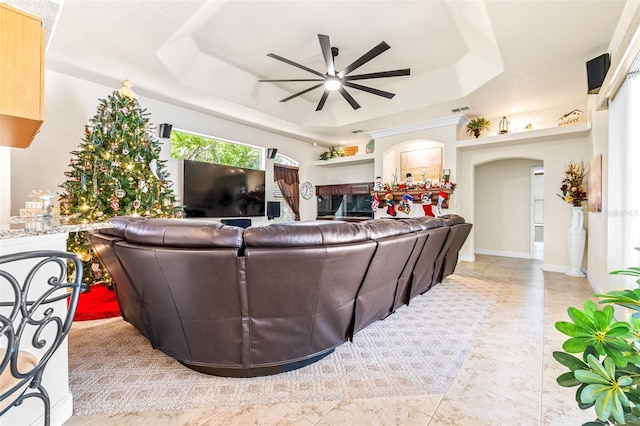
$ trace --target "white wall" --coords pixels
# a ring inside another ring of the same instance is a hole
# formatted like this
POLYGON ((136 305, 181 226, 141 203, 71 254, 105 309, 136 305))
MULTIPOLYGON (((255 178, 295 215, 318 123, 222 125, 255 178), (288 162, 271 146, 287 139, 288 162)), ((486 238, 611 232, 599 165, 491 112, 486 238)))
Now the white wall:
POLYGON ((314 180, 310 181, 316 186, 321 185, 369 182, 373 182, 375 178, 374 173, 374 163, 366 163, 364 164, 337 166, 313 166, 314 170, 314 180))
POLYGON ((531 245, 531 167, 544 165, 542 161, 526 159, 510 159, 488 162, 475 167, 475 200, 474 207, 475 253, 480 253, 523 258, 529 258, 531 245))
POLYGON ((596 95, 590 95, 590 109, 593 128, 591 135, 593 155, 602 154, 602 212, 588 212, 586 218, 589 224, 587 251, 586 255, 588 267, 587 276, 593 288, 599 292, 605 289, 609 271, 607 264, 607 241, 608 237, 607 226, 608 196, 607 185, 608 187, 609 161, 608 149, 609 144, 608 131, 608 111, 596 111, 596 95))
MULTIPOLYGON (((40 133, 29 148, 22 149, 11 148, 11 215, 18 215, 32 189, 40 189, 61 192, 59 186, 66 178, 63 173, 69 169, 70 152, 78 148, 86 124, 95 113, 100 98, 105 98, 120 87, 108 87, 47 70, 46 74, 45 111, 45 120, 40 133)), ((139 104, 150 113, 150 121, 156 124, 169 123, 179 128, 226 139, 260 146, 277 148, 279 152, 300 162, 300 180, 315 182, 316 167, 312 165, 323 149, 314 148, 311 144, 159 101, 139 96, 139 104)), ((181 192, 180 163, 169 158, 170 150, 167 139, 162 139, 163 146, 160 158, 168 160, 167 167, 177 195, 181 192)), ((301 220, 315 219, 316 208, 315 199, 307 200, 301 199, 301 220)), ((271 199, 273 180, 273 169, 267 159, 267 199, 271 199)), ((4 205, 7 198, 1 198, 0 202, 4 205)), ((260 224, 259 218, 253 224, 260 224)))

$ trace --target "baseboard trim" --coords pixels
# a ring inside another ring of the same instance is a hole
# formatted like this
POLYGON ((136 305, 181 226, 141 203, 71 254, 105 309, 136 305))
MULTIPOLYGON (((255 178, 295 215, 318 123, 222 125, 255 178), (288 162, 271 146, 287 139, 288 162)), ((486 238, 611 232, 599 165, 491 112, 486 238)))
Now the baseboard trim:
POLYGON ((587 279, 595 293, 602 293, 602 292, 598 284, 588 270, 587 269, 586 274, 587 279))
POLYGON ((569 269, 569 265, 558 265, 546 264, 546 263, 542 265, 542 269, 543 271, 554 272, 564 273, 569 269))
POLYGON ((471 255, 467 256, 460 256, 458 260, 458 262, 462 261, 469 262, 475 262, 475 255, 471 255))
POLYGON ((475 249, 475 254, 487 255, 505 257, 528 259, 532 258, 529 253, 509 251, 492 250, 484 249, 475 249))

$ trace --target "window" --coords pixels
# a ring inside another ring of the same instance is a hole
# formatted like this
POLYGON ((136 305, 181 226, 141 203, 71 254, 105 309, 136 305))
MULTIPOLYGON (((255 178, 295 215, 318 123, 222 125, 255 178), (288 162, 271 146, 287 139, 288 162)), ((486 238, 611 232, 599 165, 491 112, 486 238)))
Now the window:
POLYGON ((231 166, 261 170, 264 169, 263 164, 263 148, 241 143, 224 140, 208 136, 187 132, 173 128, 171 134, 171 157, 177 159, 185 159, 231 166))
MULTIPOLYGON (((279 164, 298 167, 300 163, 290 157, 281 154, 277 154, 274 160, 274 164, 279 164)), ((283 200, 284 198, 280 189, 278 185, 274 183, 273 190, 273 195, 274 199, 279 200, 283 200)))
MULTIPOLYGON (((281 216, 273 221, 277 222, 290 222, 295 221, 296 216, 294 212, 290 207, 284 198, 284 197, 277 182, 274 181, 273 190, 273 197, 275 201, 280 201, 281 207, 281 216)), ((278 153, 274 159, 274 163, 289 166, 298 167, 300 163, 290 157, 278 153)))
POLYGON ((274 159, 274 163, 286 165, 291 166, 299 166, 299 163, 290 157, 280 154, 276 154, 275 158, 274 159))

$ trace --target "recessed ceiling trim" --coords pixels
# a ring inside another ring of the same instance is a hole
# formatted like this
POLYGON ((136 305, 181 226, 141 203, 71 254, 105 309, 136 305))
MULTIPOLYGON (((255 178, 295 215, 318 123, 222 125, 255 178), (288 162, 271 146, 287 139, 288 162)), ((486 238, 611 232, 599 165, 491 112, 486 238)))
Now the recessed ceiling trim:
POLYGON ((459 126, 463 125, 468 120, 462 113, 454 115, 431 120, 414 123, 407 125, 373 131, 367 132, 371 137, 375 139, 392 136, 426 130, 454 125, 459 126))

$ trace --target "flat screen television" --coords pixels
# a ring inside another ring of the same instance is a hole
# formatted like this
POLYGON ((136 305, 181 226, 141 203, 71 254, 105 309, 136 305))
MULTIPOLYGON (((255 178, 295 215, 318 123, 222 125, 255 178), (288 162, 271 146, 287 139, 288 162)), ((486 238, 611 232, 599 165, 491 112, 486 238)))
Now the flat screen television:
POLYGON ((183 191, 183 202, 185 206, 186 217, 253 217, 265 215, 265 172, 261 170, 248 169, 188 160, 184 160, 183 191))

